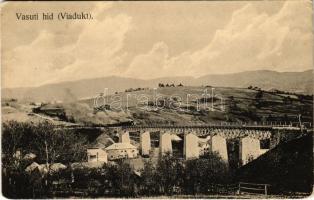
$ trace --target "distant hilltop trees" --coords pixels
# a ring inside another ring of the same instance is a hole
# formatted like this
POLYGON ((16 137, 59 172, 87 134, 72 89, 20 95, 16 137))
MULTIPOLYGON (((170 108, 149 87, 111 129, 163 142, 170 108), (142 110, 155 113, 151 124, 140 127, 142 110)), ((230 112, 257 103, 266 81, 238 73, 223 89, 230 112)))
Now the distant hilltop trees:
POLYGON ((257 90, 261 90, 261 88, 254 86, 256 87, 254 87, 250 85, 248 88, 248 89, 257 90))
MULTIPOLYGON (((177 85, 173 84, 175 83, 168 84, 170 83, 158 83, 158 87, 160 88, 169 87, 183 87, 183 85, 184 84, 180 83, 177 85)), ((129 88, 124 91, 127 92, 131 92, 144 90, 148 90, 150 88, 142 88, 138 87, 140 88, 129 88)))
POLYGON ((147 90, 150 88, 128 88, 130 89, 126 89, 125 92, 131 92, 136 91, 147 90))
POLYGON ((176 86, 175 85, 174 83, 170 84, 166 83, 166 84, 163 83, 159 83, 158 86, 159 88, 166 87, 181 87, 184 85, 181 83, 176 86))

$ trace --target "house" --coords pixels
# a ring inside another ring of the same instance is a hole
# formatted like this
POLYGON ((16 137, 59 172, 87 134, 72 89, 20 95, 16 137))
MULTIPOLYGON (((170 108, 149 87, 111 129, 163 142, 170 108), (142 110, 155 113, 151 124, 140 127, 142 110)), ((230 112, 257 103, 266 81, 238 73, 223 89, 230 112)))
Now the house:
POLYGON ((26 167, 25 171, 29 173, 33 172, 34 170, 40 166, 38 163, 34 162, 33 163, 26 167))
POLYGON ((102 162, 106 163, 108 162, 107 153, 106 151, 101 148, 95 147, 93 148, 88 148, 87 150, 87 154, 88 162, 102 162))
POLYGON ((108 159, 111 160, 126 158, 135 158, 137 157, 139 152, 138 151, 137 147, 136 147, 129 143, 115 143, 106 148, 106 150, 108 155, 108 159))

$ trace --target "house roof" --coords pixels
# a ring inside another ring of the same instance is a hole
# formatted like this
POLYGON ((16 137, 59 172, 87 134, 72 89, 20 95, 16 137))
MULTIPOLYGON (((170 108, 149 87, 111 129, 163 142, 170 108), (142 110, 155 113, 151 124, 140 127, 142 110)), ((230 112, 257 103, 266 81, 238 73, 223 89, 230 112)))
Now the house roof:
POLYGON ((26 167, 25 171, 30 173, 31 172, 40 166, 38 163, 34 162, 33 163, 26 167))
MULTIPOLYGON (((48 169, 46 164, 39 164, 35 162, 34 162, 26 168, 25 171, 30 173, 31 172, 35 170, 37 167, 40 173, 44 174, 48 173, 48 169)), ((61 163, 52 163, 54 164, 49 164, 50 168, 50 173, 57 172, 59 171, 67 168, 67 166, 66 166, 61 163)))
POLYGON ((50 164, 50 169, 54 171, 54 172, 58 172, 59 171, 67 168, 68 167, 61 163, 55 163, 51 165, 50 164))
POLYGON ((114 142, 110 136, 104 133, 102 134, 96 138, 95 143, 95 145, 94 146, 102 148, 105 148, 113 144, 114 142))
POLYGON ((22 158, 26 160, 31 160, 37 157, 36 156, 36 155, 32 153, 27 153, 29 154, 24 154, 26 155, 22 158))
POLYGON ((107 153, 105 149, 105 148, 91 147, 92 148, 87 148, 87 153, 92 154, 103 152, 101 153, 107 153))
POLYGON ((106 148, 106 150, 110 150, 123 149, 135 149, 136 147, 129 143, 115 143, 111 145, 106 148))

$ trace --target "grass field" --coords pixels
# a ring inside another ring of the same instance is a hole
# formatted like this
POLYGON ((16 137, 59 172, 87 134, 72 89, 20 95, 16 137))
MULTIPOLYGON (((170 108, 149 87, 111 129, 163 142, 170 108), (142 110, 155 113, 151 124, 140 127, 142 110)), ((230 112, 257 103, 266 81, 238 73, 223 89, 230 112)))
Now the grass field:
MULTIPOLYGON (((138 125, 204 125, 209 123, 222 122, 240 122, 283 121, 287 122, 292 121, 298 121, 298 115, 302 114, 302 121, 313 122, 313 104, 311 100, 300 100, 295 94, 277 94, 264 91, 262 92, 256 90, 243 88, 220 87, 216 88, 201 86, 198 87, 187 86, 183 87, 167 87, 154 89, 150 88, 136 91, 126 92, 121 92, 116 94, 98 98, 96 102, 98 107, 109 105, 110 108, 95 110, 95 99, 87 99, 69 103, 62 103, 57 105, 64 107, 69 122, 84 124, 92 124, 96 125, 115 124, 131 121, 138 125)), ((15 119, 19 121, 31 121, 38 120, 38 117, 30 115, 32 112, 28 102, 3 102, 6 104, 2 108, 3 120, 15 119)), ((52 121, 60 122, 60 120, 52 118, 52 121)))
MULTIPOLYGON (((286 94, 275 94, 267 92, 263 92, 257 98, 259 91, 250 89, 222 87, 218 88, 202 87, 169 87, 167 88, 162 88, 120 93, 106 97, 106 104, 113 105, 112 110, 118 105, 117 100, 120 102, 118 107, 126 113, 133 120, 138 124, 142 125, 159 124, 173 124, 178 125, 183 124, 187 125, 196 124, 205 124, 211 122, 225 122, 223 121, 238 122, 271 121, 297 121, 298 114, 302 114, 302 120, 311 122, 313 114, 313 106, 312 101, 301 101, 294 95, 290 95, 291 102, 285 102, 286 94), (156 99, 165 104, 156 109, 156 99), (206 100, 207 104, 201 101, 206 93, 210 97, 206 100)), ((81 101, 93 107, 93 99, 81 101)))

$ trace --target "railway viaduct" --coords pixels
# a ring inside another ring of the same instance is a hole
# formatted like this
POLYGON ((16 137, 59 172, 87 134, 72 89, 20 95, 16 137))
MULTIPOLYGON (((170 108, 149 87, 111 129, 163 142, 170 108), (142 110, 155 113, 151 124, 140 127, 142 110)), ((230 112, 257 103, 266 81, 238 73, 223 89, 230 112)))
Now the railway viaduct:
MULTIPOLYGON (((126 126, 103 126, 97 127, 75 126, 70 126, 65 128, 72 129, 88 129, 92 130, 97 129, 102 130, 107 128, 114 129, 119 135, 119 142, 125 143, 129 143, 135 134, 140 144, 139 148, 142 155, 149 155, 152 148, 152 142, 157 140, 160 155, 173 152, 172 141, 181 137, 183 141, 183 155, 185 159, 192 159, 199 158, 203 152, 209 151, 218 153, 225 162, 228 162, 228 155, 227 142, 231 140, 237 140, 239 145, 238 144, 239 159, 243 165, 256 158, 278 144, 278 140, 277 136, 282 134, 293 135, 301 135, 307 132, 313 132, 313 123, 278 123, 280 122, 273 123, 271 122, 259 124, 255 123, 250 124, 246 123, 224 123, 215 124, 188 126, 138 126, 134 125, 126 126), (267 140, 272 144, 267 148, 261 148, 261 141, 264 141, 267 140)), ((58 127, 62 129, 66 127, 58 127)))
POLYGON ((142 155, 148 155, 151 149, 151 135, 159 137, 159 152, 161 156, 167 153, 173 153, 172 142, 178 136, 183 139, 183 155, 185 159, 192 159, 199 158, 205 150, 218 153, 225 162, 228 162, 228 156, 227 141, 231 139, 239 140, 239 158, 243 165, 258 157, 269 150, 269 148, 261 149, 260 141, 265 140, 271 141, 275 132, 284 131, 286 135, 292 132, 301 134, 308 129, 312 129, 312 124, 305 124, 301 125, 293 124, 264 124, 260 125, 254 124, 230 124, 227 123, 223 124, 214 124, 206 126, 133 126, 115 127, 119 133, 119 142, 130 142, 130 133, 133 135, 138 135, 140 139, 140 151, 142 155))

